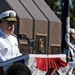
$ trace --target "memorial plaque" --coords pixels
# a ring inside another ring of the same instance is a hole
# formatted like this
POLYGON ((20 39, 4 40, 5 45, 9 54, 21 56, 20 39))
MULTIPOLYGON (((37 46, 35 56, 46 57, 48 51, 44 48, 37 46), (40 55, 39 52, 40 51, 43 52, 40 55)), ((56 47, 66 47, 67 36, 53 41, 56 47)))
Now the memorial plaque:
POLYGON ((46 39, 47 35, 43 34, 37 34, 36 37, 36 44, 38 48, 38 51, 39 49, 42 53, 46 53, 46 39))
POLYGON ((27 54, 32 53, 32 47, 28 45, 29 44, 25 41, 21 40, 19 40, 20 44, 19 45, 20 51, 23 55, 27 54))
POLYGON ((60 52, 60 45, 56 44, 51 44, 51 54, 59 54, 60 52))

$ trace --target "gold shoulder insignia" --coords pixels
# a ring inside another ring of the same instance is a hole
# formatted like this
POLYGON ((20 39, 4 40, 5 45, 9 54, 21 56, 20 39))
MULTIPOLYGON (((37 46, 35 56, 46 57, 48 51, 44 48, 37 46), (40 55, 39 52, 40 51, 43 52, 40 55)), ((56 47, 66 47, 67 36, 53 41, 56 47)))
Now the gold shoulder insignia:
POLYGON ((15 34, 13 34, 11 35, 17 37, 17 35, 15 34))

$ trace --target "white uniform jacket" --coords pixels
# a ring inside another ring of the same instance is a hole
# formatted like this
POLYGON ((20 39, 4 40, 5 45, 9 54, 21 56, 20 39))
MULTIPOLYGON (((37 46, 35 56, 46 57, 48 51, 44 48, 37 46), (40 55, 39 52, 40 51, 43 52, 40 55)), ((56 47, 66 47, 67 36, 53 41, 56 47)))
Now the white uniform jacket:
POLYGON ((4 33, 0 28, 0 62, 8 60, 16 57, 22 55, 19 51, 17 38, 16 37, 11 35, 9 36, 8 36, 5 34, 4 33))

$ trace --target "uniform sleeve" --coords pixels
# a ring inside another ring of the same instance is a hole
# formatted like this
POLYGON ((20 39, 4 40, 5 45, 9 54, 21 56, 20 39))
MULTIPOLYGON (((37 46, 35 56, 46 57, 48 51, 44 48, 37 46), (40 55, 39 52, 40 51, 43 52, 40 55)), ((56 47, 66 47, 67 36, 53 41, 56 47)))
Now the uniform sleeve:
POLYGON ((18 47, 16 56, 21 56, 22 55, 19 50, 19 49, 18 47))
POLYGON ((75 51, 75 49, 71 42, 70 41, 70 37, 68 40, 68 34, 65 35, 65 40, 67 44, 68 44, 71 49, 75 51))
POLYGON ((1 54, 0 52, 0 62, 7 61, 5 59, 1 54))
POLYGON ((18 45, 18 41, 16 41, 17 43, 17 52, 16 56, 21 56, 22 54, 20 52, 18 45))
MULTIPOLYGON (((6 60, 1 53, 0 51, 0 62, 6 61, 6 60)), ((1 45, 0 44, 0 46, 1 46, 1 45)))

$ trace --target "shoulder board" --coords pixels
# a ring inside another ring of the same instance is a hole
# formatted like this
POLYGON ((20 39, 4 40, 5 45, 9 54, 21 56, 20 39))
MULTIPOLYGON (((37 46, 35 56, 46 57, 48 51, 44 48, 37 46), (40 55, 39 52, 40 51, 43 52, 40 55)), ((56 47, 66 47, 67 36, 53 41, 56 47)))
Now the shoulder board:
POLYGON ((12 34, 12 36, 17 37, 17 35, 16 34, 12 34))

